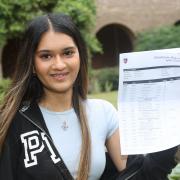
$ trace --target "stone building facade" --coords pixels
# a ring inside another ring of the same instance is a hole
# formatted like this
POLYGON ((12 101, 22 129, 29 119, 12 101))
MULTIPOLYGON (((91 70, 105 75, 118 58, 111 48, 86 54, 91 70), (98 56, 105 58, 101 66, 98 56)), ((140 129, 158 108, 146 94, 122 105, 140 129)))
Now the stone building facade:
MULTIPOLYGON (((92 60, 92 64, 93 68, 99 68, 113 66, 117 66, 118 62, 119 53, 133 51, 133 43, 136 37, 136 33, 142 31, 154 28, 155 27, 174 24, 180 20, 180 0, 96 0, 97 10, 97 17, 96 28, 93 30, 99 40, 102 44, 104 54, 95 54, 92 60)), ((5 78, 8 74, 13 72, 6 72, 14 70, 9 67, 15 67, 11 59, 15 54, 12 53, 12 57, 8 59, 7 56, 9 55, 4 52, 8 52, 9 45, 7 44, 4 48, 0 50, 0 54, 1 60, 2 73, 5 78)))
POLYGON ((180 20, 180 0, 171 0, 173 1, 167 0, 96 0, 97 8, 97 21, 96 32, 98 31, 109 24, 118 24, 123 25, 130 29, 132 32, 136 32, 141 31, 152 28, 156 26, 160 26, 169 24, 173 24, 177 21, 180 20))
POLYGON ((178 22, 179 24, 180 16, 180 0, 171 0, 173 1, 167 0, 96 0, 97 8, 97 23, 95 31, 97 37, 103 45, 104 53, 101 55, 95 55, 92 61, 93 68, 107 67, 117 65, 119 57, 119 53, 133 51, 133 42, 135 39, 137 32, 148 30, 153 28, 162 26, 167 25, 173 25, 178 22))

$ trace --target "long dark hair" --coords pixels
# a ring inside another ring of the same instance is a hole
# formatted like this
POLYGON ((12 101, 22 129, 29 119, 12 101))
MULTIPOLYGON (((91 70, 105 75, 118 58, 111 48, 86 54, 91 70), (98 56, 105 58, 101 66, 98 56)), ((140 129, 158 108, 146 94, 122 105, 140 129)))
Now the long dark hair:
POLYGON ((78 49, 80 57, 80 69, 76 80, 73 87, 72 103, 76 113, 81 125, 82 139, 81 154, 79 166, 77 180, 84 180, 88 178, 88 174, 90 165, 90 135, 88 127, 87 119, 84 107, 82 102, 86 99, 87 93, 87 86, 88 82, 87 73, 87 59, 88 59, 86 46, 83 40, 79 31, 75 25, 70 17, 64 14, 49 14, 37 18, 30 22, 24 34, 22 41, 22 47, 19 54, 18 61, 15 74, 12 80, 11 86, 6 95, 3 103, 1 106, 0 134, 0 150, 1 150, 9 127, 22 101, 31 101, 38 100, 42 97, 43 93, 43 88, 41 83, 37 77, 33 75, 33 70, 34 58, 36 50, 43 34, 50 30, 67 34, 73 39, 78 49))

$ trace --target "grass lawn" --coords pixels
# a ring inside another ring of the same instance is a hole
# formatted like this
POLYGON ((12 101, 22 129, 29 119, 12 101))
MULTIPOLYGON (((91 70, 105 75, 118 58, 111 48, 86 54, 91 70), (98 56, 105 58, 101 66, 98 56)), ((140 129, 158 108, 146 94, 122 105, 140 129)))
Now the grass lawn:
POLYGON ((117 97, 118 91, 112 91, 110 92, 105 92, 101 93, 93 94, 88 95, 89 98, 93 98, 104 99, 110 102, 116 107, 117 107, 117 97))

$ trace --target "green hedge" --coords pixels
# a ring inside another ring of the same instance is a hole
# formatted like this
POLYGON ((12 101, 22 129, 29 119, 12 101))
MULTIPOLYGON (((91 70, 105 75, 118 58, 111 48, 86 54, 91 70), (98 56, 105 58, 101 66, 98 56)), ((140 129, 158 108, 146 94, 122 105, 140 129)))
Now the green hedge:
POLYGON ((167 26, 158 28, 152 30, 139 33, 137 36, 135 44, 135 51, 136 51, 155 50, 156 49, 175 48, 180 47, 180 26, 167 26))
POLYGON ((169 176, 169 180, 180 180, 180 164, 178 164, 172 171, 172 172, 169 176))
POLYGON ((110 92, 108 91, 116 90, 118 89, 119 73, 118 67, 114 67, 112 68, 104 68, 96 70, 91 70, 90 76, 90 80, 89 93, 110 92))

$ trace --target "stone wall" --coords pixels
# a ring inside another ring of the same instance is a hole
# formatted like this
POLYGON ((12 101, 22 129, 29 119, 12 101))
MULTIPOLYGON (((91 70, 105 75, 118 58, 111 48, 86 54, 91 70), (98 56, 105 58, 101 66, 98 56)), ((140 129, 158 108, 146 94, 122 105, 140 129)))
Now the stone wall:
POLYGON ((180 0, 171 0, 173 1, 167 0, 96 0, 97 12, 97 19, 96 17, 97 24, 94 32, 99 40, 103 46, 104 53, 101 55, 97 55, 93 56, 92 65, 93 68, 98 68, 109 67, 114 65, 118 65, 117 61, 119 61, 118 57, 115 57, 116 54, 133 51, 132 43, 133 45, 136 35, 136 33, 142 31, 151 29, 160 26, 169 25, 174 24, 180 20, 180 0), (108 33, 106 31, 108 27, 110 29, 108 33), (129 46, 126 46, 128 41, 129 46))
POLYGON ((95 32, 96 32, 100 29, 106 25, 114 23, 116 23, 124 25, 134 32, 136 32, 146 30, 155 27, 165 25, 174 24, 176 21, 180 20, 180 0, 96 0, 97 10, 97 24, 95 32))

